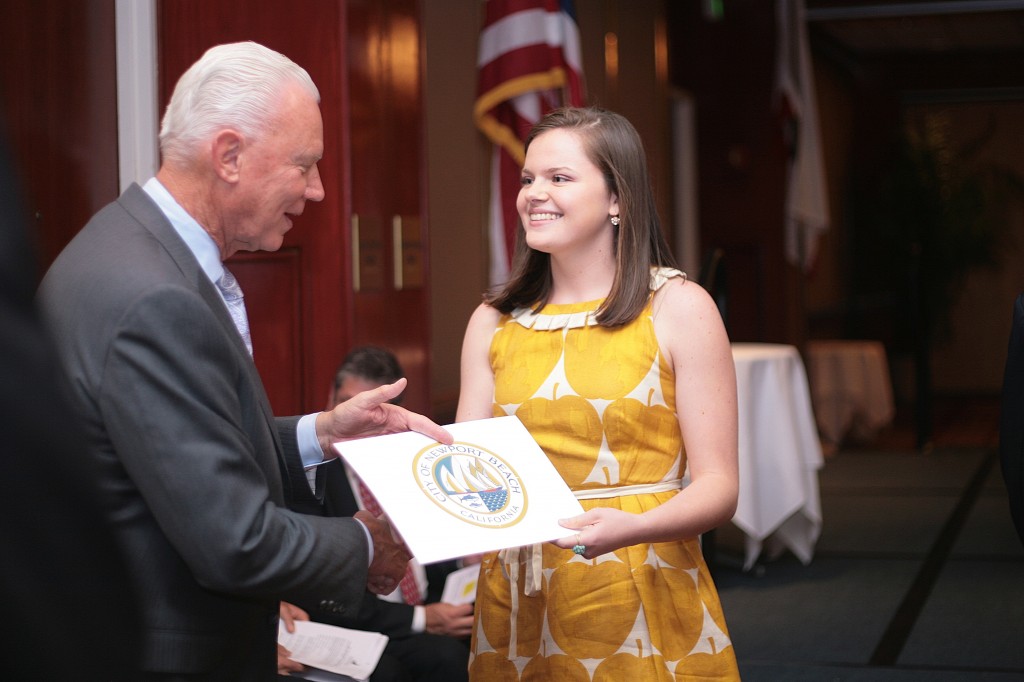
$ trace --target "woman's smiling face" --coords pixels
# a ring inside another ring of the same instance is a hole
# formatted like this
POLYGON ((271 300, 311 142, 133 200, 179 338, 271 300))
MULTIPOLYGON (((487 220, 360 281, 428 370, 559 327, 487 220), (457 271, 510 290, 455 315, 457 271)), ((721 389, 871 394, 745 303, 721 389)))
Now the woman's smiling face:
POLYGON ((608 247, 613 243, 614 229, 609 220, 610 216, 618 214, 617 198, 609 189, 603 174, 587 155, 581 138, 577 133, 562 129, 554 129, 543 133, 534 139, 529 146, 521 176, 521 189, 518 196, 517 208, 524 227, 527 244, 534 249, 551 254, 594 247, 608 247))

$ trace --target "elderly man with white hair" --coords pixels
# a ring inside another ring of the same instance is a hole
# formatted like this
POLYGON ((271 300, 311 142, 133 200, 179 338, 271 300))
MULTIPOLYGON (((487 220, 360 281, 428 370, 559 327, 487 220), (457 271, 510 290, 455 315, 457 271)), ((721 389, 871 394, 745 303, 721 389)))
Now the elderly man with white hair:
POLYGON ((385 520, 363 513, 353 519, 310 517, 287 509, 318 498, 303 469, 333 456, 331 445, 338 440, 413 429, 447 443, 451 435, 428 419, 387 402, 404 389, 404 380, 359 395, 328 412, 275 419, 254 365, 243 298, 224 261, 239 250, 276 250, 307 202, 325 197, 317 166, 324 150, 318 91, 306 71, 281 54, 251 42, 213 47, 179 79, 159 132, 162 167, 142 188, 135 184, 95 216, 57 258, 41 285, 39 299, 58 344, 73 403, 85 427, 88 450, 101 474, 107 517, 129 559, 133 585, 144 610, 139 680, 262 680, 276 677, 276 635, 279 600, 311 602, 342 615, 357 608, 366 589, 389 593, 404 573, 409 551, 393 537, 385 520))

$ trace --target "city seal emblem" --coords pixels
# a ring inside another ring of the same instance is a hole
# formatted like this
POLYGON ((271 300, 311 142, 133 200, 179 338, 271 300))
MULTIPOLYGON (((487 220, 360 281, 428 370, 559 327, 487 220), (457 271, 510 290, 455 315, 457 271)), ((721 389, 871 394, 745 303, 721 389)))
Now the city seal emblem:
POLYGON ((451 445, 436 444, 420 451, 413 459, 413 472, 422 492, 443 510, 473 525, 500 528, 513 526, 525 516, 528 500, 525 488, 516 471, 504 458, 482 447, 463 442, 456 442, 451 445))

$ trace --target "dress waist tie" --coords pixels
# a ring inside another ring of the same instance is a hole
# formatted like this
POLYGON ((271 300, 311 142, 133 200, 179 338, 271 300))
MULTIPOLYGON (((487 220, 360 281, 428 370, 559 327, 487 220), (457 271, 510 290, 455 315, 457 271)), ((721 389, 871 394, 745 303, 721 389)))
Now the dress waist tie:
MULTIPOLYGON (((510 581, 511 596, 514 606, 517 606, 520 558, 522 558, 526 568, 524 579, 524 593, 528 596, 535 596, 541 589, 543 563, 542 550, 542 543, 500 550, 498 557, 503 564, 510 581)), ((656 483, 578 490, 572 491, 577 499, 595 499, 619 497, 631 495, 648 494, 678 490, 682 487, 682 479, 676 479, 656 483)))

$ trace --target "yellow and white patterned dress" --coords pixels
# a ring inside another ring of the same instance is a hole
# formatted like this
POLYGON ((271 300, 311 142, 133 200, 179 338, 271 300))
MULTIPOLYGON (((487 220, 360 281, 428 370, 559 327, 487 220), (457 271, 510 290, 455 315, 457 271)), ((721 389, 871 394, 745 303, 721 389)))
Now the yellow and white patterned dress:
MULTIPOLYGON (((588 682, 694 680, 739 680, 737 666, 717 593, 701 553, 697 538, 680 541, 634 545, 588 560, 548 543, 485 556, 478 588, 470 670, 471 680, 588 682)), ((675 385, 671 366, 660 356, 650 303, 635 322, 610 330, 594 324, 592 314, 601 301, 544 307, 537 315, 523 308, 501 318, 490 346, 490 360, 495 376, 494 415, 518 415, 587 510, 602 505, 639 514, 675 496, 687 465, 675 409, 675 385), (620 490, 625 486, 641 486, 661 492, 620 490)), ((654 289, 682 273, 662 268, 651 273, 654 289)))

